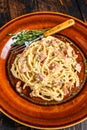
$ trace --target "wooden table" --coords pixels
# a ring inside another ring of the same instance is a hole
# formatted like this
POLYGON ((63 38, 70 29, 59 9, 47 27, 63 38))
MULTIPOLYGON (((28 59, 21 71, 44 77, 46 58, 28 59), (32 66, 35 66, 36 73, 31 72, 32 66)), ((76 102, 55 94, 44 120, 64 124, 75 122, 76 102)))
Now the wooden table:
MULTIPOLYGON (((75 17, 76 17, 81 20, 87 24, 87 0, 0 0, 0 27, 1 27, 6 23, 11 20, 21 15, 28 13, 40 11, 50 11, 59 12, 71 15, 75 17)), ((0 130, 34 130, 34 128, 30 128, 17 123, 18 122, 15 122, 10 119, 0 112, 0 130)), ((75 126, 73 126, 69 128, 63 129, 64 130, 87 130, 87 121, 85 121, 75 126)))

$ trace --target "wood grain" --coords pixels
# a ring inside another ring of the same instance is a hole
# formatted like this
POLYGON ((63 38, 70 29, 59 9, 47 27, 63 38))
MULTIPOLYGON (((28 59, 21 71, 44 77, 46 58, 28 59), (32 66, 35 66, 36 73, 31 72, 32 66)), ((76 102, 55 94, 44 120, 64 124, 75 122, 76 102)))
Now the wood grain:
POLYGON ((43 0, 45 1, 39 0, 14 0, 16 1, 12 0, 0 0, 0 26, 4 25, 6 23, 12 19, 13 19, 21 15, 28 13, 40 11, 52 11, 59 12, 71 15, 80 19, 86 22, 87 14, 86 4, 87 6, 87 0, 60 0, 43 0))
POLYGON ((77 0, 77 5, 79 9, 84 22, 87 24, 87 0, 79 0, 81 1, 77 0))
POLYGON ((8 6, 9 8, 7 0, 0 0, 0 26, 2 26, 3 25, 11 19, 10 16, 9 10, 8 6))

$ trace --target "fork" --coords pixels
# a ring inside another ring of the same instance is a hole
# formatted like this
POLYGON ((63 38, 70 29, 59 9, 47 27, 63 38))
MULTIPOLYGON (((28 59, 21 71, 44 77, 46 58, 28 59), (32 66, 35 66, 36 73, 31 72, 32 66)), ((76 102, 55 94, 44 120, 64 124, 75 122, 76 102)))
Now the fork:
POLYGON ((18 53, 24 50, 24 48, 28 47, 29 45, 36 41, 40 40, 45 37, 52 35, 59 32, 60 31, 65 29, 75 24, 75 21, 73 19, 69 19, 69 20, 62 22, 64 23, 59 24, 52 28, 46 31, 38 37, 33 40, 28 42, 24 42, 23 44, 14 46, 10 49, 11 53, 16 54, 14 53, 18 53))

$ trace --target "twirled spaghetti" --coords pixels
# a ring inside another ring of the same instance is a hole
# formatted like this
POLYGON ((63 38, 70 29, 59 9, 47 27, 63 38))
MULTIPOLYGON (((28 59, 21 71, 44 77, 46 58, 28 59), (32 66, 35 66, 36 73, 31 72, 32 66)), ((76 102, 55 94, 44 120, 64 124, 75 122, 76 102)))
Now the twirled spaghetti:
POLYGON ((79 87, 80 83, 80 80, 78 76, 78 72, 79 74, 81 70, 81 67, 79 63, 77 63, 77 55, 72 47, 69 42, 64 42, 60 40, 57 38, 50 36, 46 37, 41 40, 33 43, 28 47, 20 54, 17 55, 12 65, 11 70, 13 76, 20 80, 24 82, 23 89, 25 89, 27 85, 28 86, 29 86, 32 91, 31 90, 30 96, 33 97, 39 97, 45 100, 52 101, 50 100, 61 101, 65 98, 63 97, 66 96, 74 86, 79 87))

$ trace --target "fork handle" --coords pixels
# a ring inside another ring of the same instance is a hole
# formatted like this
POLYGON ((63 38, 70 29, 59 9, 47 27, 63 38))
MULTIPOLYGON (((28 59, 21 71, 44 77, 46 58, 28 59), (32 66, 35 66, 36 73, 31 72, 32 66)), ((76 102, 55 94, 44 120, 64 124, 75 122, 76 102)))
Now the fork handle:
POLYGON ((75 21, 72 19, 70 19, 56 26, 45 32, 44 31, 44 35, 43 33, 44 37, 46 37, 54 34, 58 32, 71 26, 75 24, 75 21))

